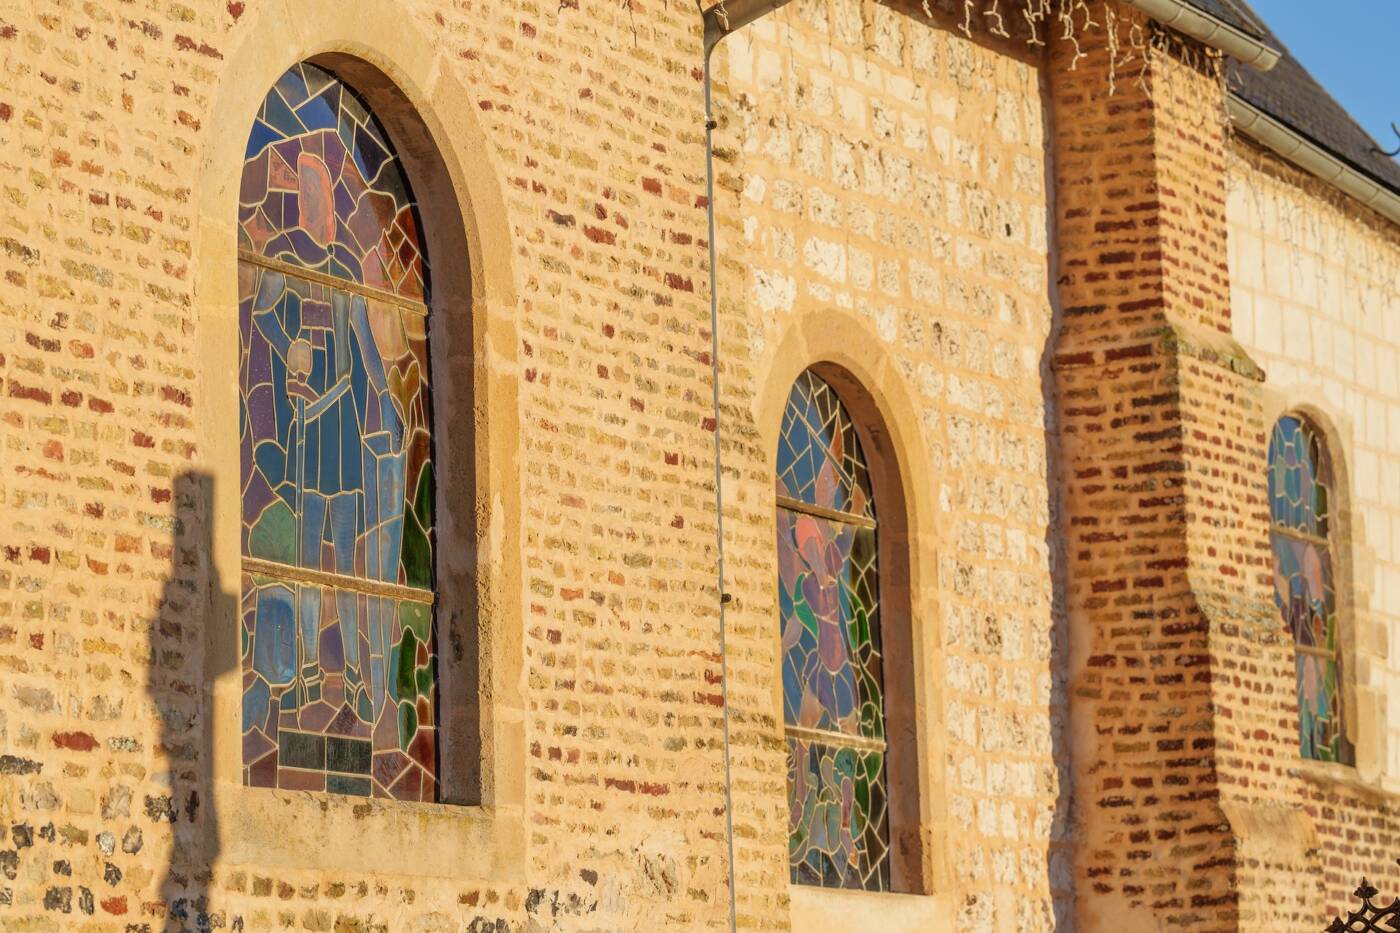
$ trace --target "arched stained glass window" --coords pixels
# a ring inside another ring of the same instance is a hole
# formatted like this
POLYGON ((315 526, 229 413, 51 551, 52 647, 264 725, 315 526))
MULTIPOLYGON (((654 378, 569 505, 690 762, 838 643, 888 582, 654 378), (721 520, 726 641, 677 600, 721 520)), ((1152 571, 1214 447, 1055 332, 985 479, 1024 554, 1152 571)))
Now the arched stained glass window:
POLYGON ((891 888, 884 696, 880 624, 875 505, 863 450, 848 412, 830 385, 808 370, 795 382, 782 421, 777 462, 777 545, 785 734, 787 740, 790 870, 793 883, 881 891, 891 888))
POLYGON ((1276 603, 1294 638, 1301 753, 1304 758, 1352 764, 1355 752, 1344 731, 1342 712, 1342 677, 1332 535, 1335 523, 1335 488, 1332 465, 1322 438, 1312 425, 1296 415, 1284 415, 1275 425, 1270 445, 1268 482, 1271 510, 1271 539, 1276 603))
POLYGON ((246 785, 418 800, 436 799, 437 774, 433 565, 434 486, 427 336, 427 270, 410 186, 386 134, 356 94, 329 72, 304 62, 287 71, 265 98, 249 136, 240 192, 239 236, 242 547, 241 651, 243 682, 243 762, 246 785))

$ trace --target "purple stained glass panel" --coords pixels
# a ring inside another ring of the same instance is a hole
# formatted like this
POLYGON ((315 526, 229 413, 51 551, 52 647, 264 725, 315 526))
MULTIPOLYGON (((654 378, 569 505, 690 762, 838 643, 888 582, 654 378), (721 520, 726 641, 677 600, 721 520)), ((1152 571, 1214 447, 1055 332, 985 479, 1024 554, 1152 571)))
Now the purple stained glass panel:
POLYGON ((780 496, 812 505, 873 519, 875 515, 869 473, 855 426, 846 408, 829 384, 808 370, 799 377, 793 388, 784 413, 779 436, 777 491, 780 496))
POLYGON ((263 101, 248 141, 239 199, 239 246, 258 255, 417 300, 426 299, 427 272, 416 209, 404 171, 385 132, 357 95, 331 73, 306 62, 289 68, 263 101))

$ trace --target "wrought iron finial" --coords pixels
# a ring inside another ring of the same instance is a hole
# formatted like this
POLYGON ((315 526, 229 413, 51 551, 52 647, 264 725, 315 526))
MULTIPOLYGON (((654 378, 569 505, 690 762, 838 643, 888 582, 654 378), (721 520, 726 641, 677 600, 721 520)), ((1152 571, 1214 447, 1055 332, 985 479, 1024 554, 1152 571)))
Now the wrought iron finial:
MULTIPOLYGON (((1374 152, 1393 158, 1400 154, 1400 144, 1393 151, 1385 151, 1378 146, 1372 147, 1374 152)), ((1390 127, 1399 139, 1400 137, 1400 127, 1397 127, 1396 123, 1391 122, 1390 127)))
POLYGON ((1393 899, 1388 906, 1379 907, 1372 901, 1380 892, 1364 877, 1353 895, 1363 902, 1360 908, 1349 912, 1345 920, 1336 916, 1324 933, 1400 933, 1400 898, 1393 899))

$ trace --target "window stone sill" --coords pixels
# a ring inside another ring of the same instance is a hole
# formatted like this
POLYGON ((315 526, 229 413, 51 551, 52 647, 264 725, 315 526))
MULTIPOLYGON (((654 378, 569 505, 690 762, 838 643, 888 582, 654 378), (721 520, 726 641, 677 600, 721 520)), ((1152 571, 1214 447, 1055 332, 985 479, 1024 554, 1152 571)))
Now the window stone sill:
POLYGON ((1294 763, 1293 767, 1298 775, 1309 782, 1326 789, 1343 788, 1373 796, 1394 796, 1400 788, 1386 786, 1378 775, 1364 775, 1354 767, 1333 762, 1329 762, 1300 759, 1294 763))
POLYGON ((217 820, 217 845, 220 862, 230 865, 256 865, 261 869, 317 870, 393 874, 464 880, 523 881, 525 870, 523 819, 518 809, 399 801, 246 787, 219 781, 213 802, 217 820))
POLYGON ((953 924, 951 899, 945 894, 926 895, 870 892, 821 888, 804 885, 789 885, 791 929, 812 933, 846 931, 858 929, 878 930, 884 933, 924 933, 931 930, 951 929, 953 924))

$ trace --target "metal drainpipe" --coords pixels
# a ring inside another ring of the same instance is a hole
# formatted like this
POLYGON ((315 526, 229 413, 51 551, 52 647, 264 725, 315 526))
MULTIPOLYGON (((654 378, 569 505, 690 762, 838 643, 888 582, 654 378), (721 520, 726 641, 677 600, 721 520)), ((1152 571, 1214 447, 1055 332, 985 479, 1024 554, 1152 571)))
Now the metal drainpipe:
POLYGON ((716 513, 717 579, 719 598, 719 643, 721 674, 725 805, 730 931, 737 932, 737 904, 728 677, 726 607, 732 596, 725 590, 720 383, 719 359, 720 349, 718 312, 716 225, 714 186, 713 132, 716 126, 712 110, 711 54, 721 40, 768 13, 785 5, 791 0, 721 0, 702 12, 704 28, 703 71, 704 110, 706 136, 706 193, 707 209, 710 317, 712 344, 712 400, 714 427, 714 472, 716 513))

